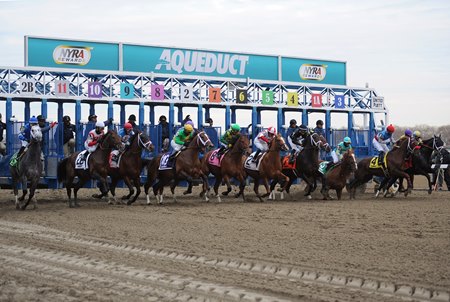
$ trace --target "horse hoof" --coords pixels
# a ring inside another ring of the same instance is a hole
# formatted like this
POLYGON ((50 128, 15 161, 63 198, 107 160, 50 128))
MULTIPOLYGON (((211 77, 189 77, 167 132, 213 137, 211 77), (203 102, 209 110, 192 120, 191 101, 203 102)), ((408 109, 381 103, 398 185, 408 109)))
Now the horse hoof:
POLYGON ((237 198, 242 194, 238 193, 237 193, 233 196, 236 198, 237 198))
POLYGON ((310 195, 306 195, 306 198, 309 200, 313 199, 312 198, 312 196, 310 195))
POLYGON ((104 196, 101 194, 93 194, 92 197, 98 199, 100 199, 104 196))
POLYGON ((428 190, 428 194, 432 194, 432 190, 428 190))
POLYGON ((130 197, 125 195, 120 198, 123 200, 128 200, 129 198, 130 197))
POLYGON ((23 211, 26 209, 26 206, 24 205, 20 207, 20 210, 23 211))
POLYGON ((187 190, 183 192, 183 195, 191 194, 193 192, 191 190, 187 190))
POLYGON ((76 207, 81 207, 81 205, 77 202, 75 202, 74 205, 76 207))
POLYGON ((22 207, 18 204, 16 204, 16 210, 20 210, 21 208, 22 207))
POLYGON ((126 205, 130 206, 131 205, 132 205, 134 201, 130 200, 126 202, 126 205))
POLYGON ((223 192, 222 193, 223 196, 228 196, 228 195, 230 191, 225 191, 223 192))

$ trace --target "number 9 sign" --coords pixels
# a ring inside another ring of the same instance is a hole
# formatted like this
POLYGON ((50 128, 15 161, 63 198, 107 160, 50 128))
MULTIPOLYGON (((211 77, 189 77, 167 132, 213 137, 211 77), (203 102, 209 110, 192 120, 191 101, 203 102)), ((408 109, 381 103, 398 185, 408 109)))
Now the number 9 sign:
POLYGON ((133 99, 134 97, 134 88, 133 84, 129 83, 121 83, 120 86, 120 97, 123 99, 133 99))

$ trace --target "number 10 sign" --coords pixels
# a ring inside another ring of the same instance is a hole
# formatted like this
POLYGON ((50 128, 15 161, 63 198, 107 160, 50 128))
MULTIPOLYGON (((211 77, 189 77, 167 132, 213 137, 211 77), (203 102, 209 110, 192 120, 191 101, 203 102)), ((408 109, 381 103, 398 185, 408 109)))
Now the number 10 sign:
POLYGON ((102 86, 101 82, 89 82, 88 85, 88 97, 91 98, 101 98, 102 96, 102 86))

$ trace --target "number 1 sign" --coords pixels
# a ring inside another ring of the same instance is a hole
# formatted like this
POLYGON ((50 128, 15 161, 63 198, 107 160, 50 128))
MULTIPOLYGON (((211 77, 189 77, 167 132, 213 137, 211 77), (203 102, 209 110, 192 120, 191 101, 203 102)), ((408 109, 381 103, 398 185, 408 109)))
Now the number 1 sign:
POLYGON ((102 86, 101 82, 89 82, 88 85, 88 97, 91 98, 101 98, 102 96, 102 86))

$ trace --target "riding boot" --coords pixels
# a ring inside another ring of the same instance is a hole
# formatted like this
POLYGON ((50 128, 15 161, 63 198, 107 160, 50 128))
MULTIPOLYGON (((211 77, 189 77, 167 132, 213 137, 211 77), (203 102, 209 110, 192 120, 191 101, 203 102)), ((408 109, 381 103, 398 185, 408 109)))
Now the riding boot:
POLYGON ((217 153, 217 157, 221 157, 222 155, 225 151, 225 146, 221 146, 217 153))
POLYGON ((252 160, 254 162, 256 162, 259 155, 261 151, 258 149, 255 154, 252 160))
POLYGON ((291 152, 289 160, 289 164, 293 164, 295 160, 295 150, 291 150, 291 152))
POLYGON ((23 145, 19 150, 17 154, 16 158, 20 158, 24 152, 25 148, 23 145))
POLYGON ((332 161, 328 162, 328 163, 326 167, 325 171, 328 171, 335 165, 333 161, 332 161))
POLYGON ((168 160, 170 161, 174 160, 175 157, 178 152, 179 151, 175 151, 175 149, 169 157, 168 160))
POLYGON ((381 151, 378 157, 378 162, 383 168, 384 169, 385 169, 384 158, 384 153, 385 152, 381 151))

